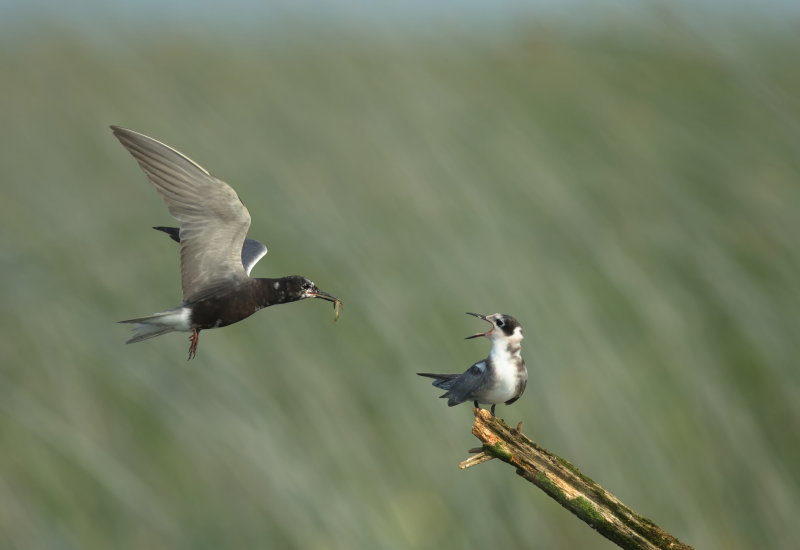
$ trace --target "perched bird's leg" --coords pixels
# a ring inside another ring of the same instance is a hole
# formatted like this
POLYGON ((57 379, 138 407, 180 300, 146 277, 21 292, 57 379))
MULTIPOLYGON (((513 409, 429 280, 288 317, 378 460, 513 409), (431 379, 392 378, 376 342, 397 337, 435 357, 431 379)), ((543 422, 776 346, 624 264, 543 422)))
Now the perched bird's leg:
POLYGON ((480 409, 479 404, 477 400, 472 403, 474 403, 474 407, 475 409, 479 409, 479 407, 480 409))
POLYGON ((199 330, 193 327, 192 333, 189 339, 191 343, 189 350, 188 359, 186 360, 190 360, 195 357, 199 341, 199 330))
POLYGON ((491 409, 491 414, 494 418, 495 416, 495 410, 496 404, 492 404, 491 409))

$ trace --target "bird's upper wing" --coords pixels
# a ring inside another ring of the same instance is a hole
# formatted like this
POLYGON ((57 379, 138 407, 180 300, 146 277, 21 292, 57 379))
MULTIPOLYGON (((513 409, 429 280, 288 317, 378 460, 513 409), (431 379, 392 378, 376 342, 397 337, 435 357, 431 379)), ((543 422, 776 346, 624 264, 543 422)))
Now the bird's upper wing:
POLYGON ((126 149, 131 153, 164 200, 171 214, 180 221, 181 267, 181 279, 184 302, 194 301, 233 281, 248 277, 241 257, 243 244, 251 219, 248 211, 232 188, 180 152, 152 138, 128 129, 112 126, 114 134, 126 149))
POLYGON ((481 393, 486 387, 488 383, 486 372, 487 366, 485 360, 481 360, 473 365, 457 378, 449 389, 449 397, 451 401, 461 402, 473 399, 475 395, 481 393))

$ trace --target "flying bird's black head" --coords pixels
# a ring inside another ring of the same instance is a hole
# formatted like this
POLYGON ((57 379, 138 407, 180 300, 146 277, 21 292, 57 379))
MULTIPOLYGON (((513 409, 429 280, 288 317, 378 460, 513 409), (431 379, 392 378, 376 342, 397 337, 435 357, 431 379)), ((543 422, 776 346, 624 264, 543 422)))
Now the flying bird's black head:
POLYGON ((321 290, 310 280, 302 276, 294 275, 280 278, 280 286, 276 289, 279 293, 283 294, 286 302, 295 301, 310 298, 318 298, 333 302, 338 302, 337 298, 321 290))
POLYGON ((321 290, 310 280, 302 276, 293 275, 275 279, 258 278, 252 280, 261 289, 260 294, 261 305, 258 309, 272 305, 288 303, 310 298, 318 298, 334 303, 334 321, 338 320, 342 306, 342 302, 334 296, 321 290))

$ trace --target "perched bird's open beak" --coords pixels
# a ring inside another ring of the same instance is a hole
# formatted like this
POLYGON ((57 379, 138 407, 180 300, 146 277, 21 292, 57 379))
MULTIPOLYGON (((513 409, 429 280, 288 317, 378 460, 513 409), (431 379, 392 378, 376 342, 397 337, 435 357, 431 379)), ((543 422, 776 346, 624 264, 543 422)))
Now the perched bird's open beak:
POLYGON ((340 315, 341 309, 343 304, 341 300, 330 294, 318 289, 316 289, 307 293, 307 297, 319 298, 328 301, 332 302, 334 306, 334 321, 337 321, 340 315))
POLYGON ((494 325, 487 319, 485 315, 470 312, 466 312, 466 314, 479 318, 492 324, 492 328, 485 332, 481 333, 477 333, 473 335, 467 337, 464 339, 472 339, 477 337, 488 336, 489 332, 490 334, 494 328, 494 325))

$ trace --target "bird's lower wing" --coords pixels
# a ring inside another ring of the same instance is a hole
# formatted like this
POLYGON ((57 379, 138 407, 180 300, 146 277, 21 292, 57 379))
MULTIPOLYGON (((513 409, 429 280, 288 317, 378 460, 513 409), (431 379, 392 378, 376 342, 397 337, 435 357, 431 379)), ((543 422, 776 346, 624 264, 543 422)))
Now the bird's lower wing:
POLYGON ((241 260, 246 273, 249 275, 251 271, 258 261, 266 255, 268 251, 266 245, 256 240, 247 238, 249 239, 245 239, 241 253, 241 260))
MULTIPOLYGON (((252 269, 257 262, 266 255, 268 249, 264 244, 254 239, 246 238, 244 241, 241 254, 242 263, 246 273, 249 275, 252 269)), ((152 228, 161 231, 167 234, 175 241, 181 243, 179 228, 161 226, 157 226, 152 228)))

